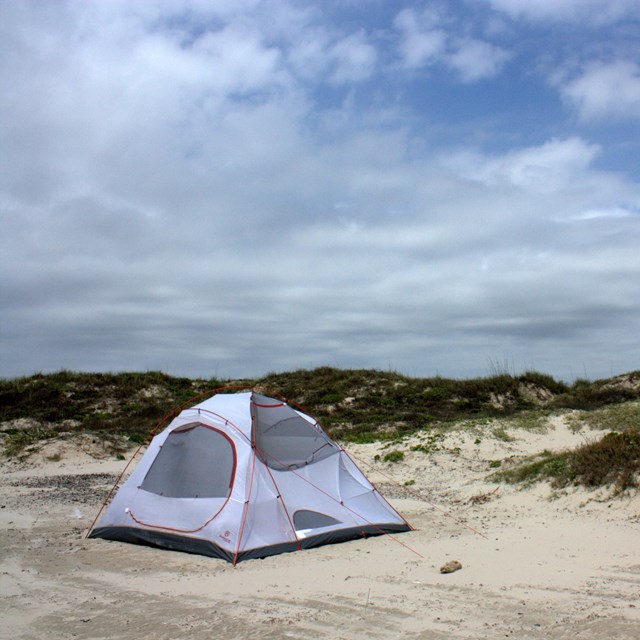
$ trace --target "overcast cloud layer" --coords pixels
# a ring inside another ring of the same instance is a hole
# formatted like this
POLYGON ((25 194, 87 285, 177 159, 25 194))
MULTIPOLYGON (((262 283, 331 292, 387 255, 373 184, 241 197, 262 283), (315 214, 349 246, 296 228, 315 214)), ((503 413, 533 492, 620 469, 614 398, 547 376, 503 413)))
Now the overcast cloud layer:
POLYGON ((106 371, 161 369, 177 375, 233 377, 324 365, 392 369, 412 375, 476 376, 500 367, 540 370, 565 379, 606 376, 640 368, 640 6, 636 0, 463 0, 442 2, 234 0, 95 0, 51 2, 12 0, 0 3, 0 101, 1 329, 0 376, 66 369, 106 371))

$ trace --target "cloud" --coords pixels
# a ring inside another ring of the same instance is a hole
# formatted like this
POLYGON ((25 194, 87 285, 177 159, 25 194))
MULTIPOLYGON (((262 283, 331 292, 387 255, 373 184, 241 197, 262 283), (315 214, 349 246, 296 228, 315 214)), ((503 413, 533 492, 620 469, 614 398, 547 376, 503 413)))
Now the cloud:
POLYGON ((376 61, 376 50, 367 40, 363 30, 341 39, 332 45, 329 50, 329 56, 334 68, 330 78, 331 82, 339 84, 364 80, 372 75, 376 61))
POLYGON ((576 179, 581 178, 599 152, 599 146, 575 137, 563 140, 553 139, 540 146, 515 150, 496 157, 488 157, 467 151, 454 155, 445 162, 461 175, 489 186, 511 185, 535 193, 548 193, 569 188, 576 179))
POLYGON ((292 39, 287 55, 288 61, 297 76, 307 81, 317 82, 322 79, 335 86, 360 82, 368 79, 375 73, 378 60, 377 49, 363 28, 348 35, 312 24, 303 29, 304 35, 292 39))
POLYGON ((611 118, 618 119, 640 119, 640 65, 630 61, 620 60, 612 63, 594 62, 587 65, 578 76, 563 82, 558 82, 562 97, 578 114, 581 119, 588 121, 602 120, 611 118))
POLYGON ((407 67, 416 68, 435 62, 446 53, 447 33, 438 26, 440 21, 439 17, 425 11, 420 17, 413 9, 404 9, 395 18, 394 25, 401 33, 402 38, 400 42, 399 47, 404 63, 407 67))
POLYGON ((431 66, 439 64, 456 72, 463 82, 473 82, 497 75, 512 55, 501 47, 473 37, 457 35, 456 23, 436 6, 429 7, 419 14, 412 9, 404 9, 395 18, 394 25, 400 33, 399 49, 404 67, 413 69, 431 66))
POLYGON ((515 18, 525 18, 537 21, 553 21, 586 22, 594 24, 604 24, 620 20, 629 17, 638 17, 638 6, 636 0, 537 0, 533 3, 529 0, 489 0, 490 4, 497 10, 505 13, 515 18))
MULTIPOLYGON (((198 81, 207 83, 212 88, 227 92, 251 92, 274 84, 279 85, 277 74, 279 52, 276 48, 265 46, 258 35, 249 30, 237 29, 227 27, 217 32, 208 33, 194 41, 191 47, 194 59, 189 62, 198 68, 198 81)), ((155 51, 150 51, 149 58, 156 61, 163 60, 155 51)), ((175 59, 175 50, 169 54, 175 59)))
POLYGON ((483 41, 472 39, 465 39, 455 43, 447 62, 449 66, 456 70, 464 82, 472 82, 497 75, 501 70, 506 61, 511 57, 510 53, 499 47, 483 41))
MULTIPOLYGON (((0 249, 2 327, 0 374, 13 375, 63 367, 100 370, 157 368, 188 375, 258 375, 265 371, 321 365, 392 367, 413 374, 472 375, 486 373, 487 362, 507 354, 521 364, 567 376, 586 359, 599 371, 637 361, 640 184, 622 171, 603 170, 610 143, 577 129, 557 135, 564 120, 543 103, 546 121, 531 122, 512 100, 512 121, 496 105, 507 103, 515 80, 505 53, 514 41, 489 42, 466 18, 429 4, 426 11, 400 10, 396 18, 348 20, 314 4, 171 2, 3 3, 0 55, 7 63, 0 81, 0 209, 3 221, 0 249), (436 66, 457 79, 454 98, 444 96, 453 83, 435 73, 429 102, 414 94, 415 70, 436 66)), ((533 101, 539 87, 526 85, 533 101)))
POLYGON ((586 210, 575 216, 572 220, 579 221, 615 218, 631 218, 640 215, 640 209, 631 207, 623 207, 619 206, 606 209, 592 209, 586 210))

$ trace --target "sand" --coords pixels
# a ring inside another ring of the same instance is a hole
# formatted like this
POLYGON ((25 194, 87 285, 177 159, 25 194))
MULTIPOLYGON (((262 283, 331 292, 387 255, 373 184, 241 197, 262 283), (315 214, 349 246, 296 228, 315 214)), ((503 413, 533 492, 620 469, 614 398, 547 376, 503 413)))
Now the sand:
POLYGON ((0 637, 14 640, 86 638, 160 639, 259 638, 405 638, 426 639, 530 638, 635 639, 640 637, 640 496, 637 492, 609 500, 607 490, 554 492, 546 483, 523 489, 487 482, 491 460, 514 459, 546 449, 559 450, 579 445, 593 435, 572 432, 560 416, 544 434, 515 429, 499 437, 462 433, 447 436, 431 454, 409 450, 419 439, 386 448, 378 444, 347 447, 368 476, 417 530, 410 533, 372 538, 240 563, 236 568, 221 560, 84 537, 106 493, 126 463, 109 456, 86 435, 36 447, 25 461, 2 461, 0 488, 0 637), (374 460, 392 449, 403 449, 406 459, 392 464, 374 460), (440 573, 440 566, 456 559, 463 567, 452 573, 440 573), (402 485, 412 481, 410 494, 402 485))

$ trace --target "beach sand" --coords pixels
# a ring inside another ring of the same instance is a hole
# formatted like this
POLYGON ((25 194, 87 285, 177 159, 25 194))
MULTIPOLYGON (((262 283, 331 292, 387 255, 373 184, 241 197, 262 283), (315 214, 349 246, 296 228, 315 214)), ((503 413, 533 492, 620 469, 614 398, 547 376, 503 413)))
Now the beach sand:
POLYGON ((515 429, 499 437, 462 432, 449 434, 430 454, 409 450, 420 438, 387 447, 381 444, 347 446, 363 471, 415 528, 414 532, 371 538, 240 563, 236 568, 222 560, 84 537, 104 498, 127 462, 110 457, 87 435, 37 445, 24 461, 2 460, 0 487, 0 637, 13 640, 87 638, 159 639, 252 638, 401 638, 430 639, 529 638, 635 639, 640 637, 640 496, 638 492, 609 499, 606 490, 554 492, 545 482, 526 489, 488 482, 491 461, 514 459, 544 450, 572 449, 599 434, 571 431, 559 416, 544 434, 515 429), (386 451, 402 449, 405 459, 395 463, 380 462, 386 451), (439 573, 442 564, 457 559, 463 568, 451 573, 439 573))

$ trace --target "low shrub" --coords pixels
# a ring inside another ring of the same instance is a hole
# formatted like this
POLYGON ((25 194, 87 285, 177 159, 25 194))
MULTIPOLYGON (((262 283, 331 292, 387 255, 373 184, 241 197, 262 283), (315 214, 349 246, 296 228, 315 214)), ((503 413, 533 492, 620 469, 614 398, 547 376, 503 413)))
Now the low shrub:
POLYGON ((501 482, 530 484, 541 480, 550 480, 553 487, 561 488, 573 485, 594 488, 611 485, 617 492, 640 486, 640 432, 633 430, 620 432, 610 432, 597 441, 588 443, 568 452, 555 453, 544 451, 534 459, 511 468, 495 473, 490 477, 495 481, 501 482))
POLYGON ((384 462, 396 463, 404 460, 404 452, 398 450, 394 450, 387 453, 382 457, 384 462))

